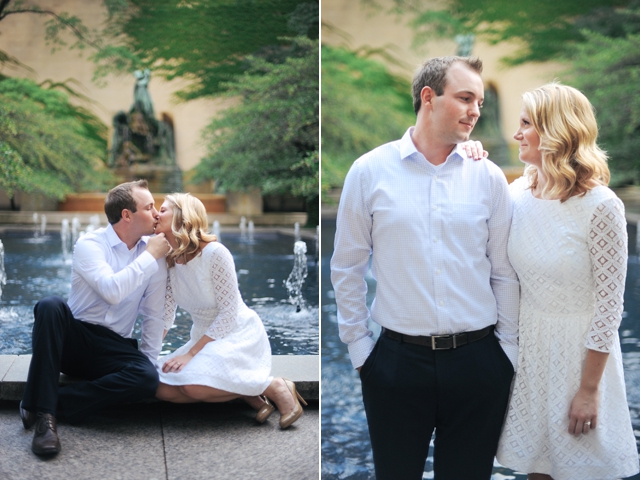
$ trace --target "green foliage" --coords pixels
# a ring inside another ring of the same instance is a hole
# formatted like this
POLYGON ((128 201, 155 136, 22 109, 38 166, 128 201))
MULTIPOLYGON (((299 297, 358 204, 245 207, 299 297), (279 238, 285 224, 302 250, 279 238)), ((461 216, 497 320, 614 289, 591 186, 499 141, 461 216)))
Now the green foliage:
MULTIPOLYGON (((640 182, 640 162, 637 155, 640 150, 640 98, 637 93, 640 83, 640 34, 632 34, 625 37, 612 38, 593 32, 583 31, 587 41, 576 46, 566 53, 573 63, 571 71, 571 85, 582 90, 595 107, 600 130, 599 143, 607 152, 610 157, 610 167, 612 171, 612 184, 634 181, 640 182)), ((635 12, 640 15, 640 9, 635 12)))
POLYGON ((319 127, 318 42, 296 36, 289 56, 284 63, 273 63, 254 57, 249 59, 251 66, 250 70, 225 86, 229 96, 239 96, 239 103, 225 110, 205 129, 204 137, 209 147, 209 152, 196 169, 196 180, 215 179, 221 189, 242 190, 256 186, 261 188, 263 194, 291 194, 305 197, 309 205, 318 197, 318 145, 319 127))
POLYGON ((333 187, 341 186, 348 170, 355 159, 370 150, 384 143, 400 138, 409 126, 415 123, 409 82, 391 75, 381 63, 361 57, 344 49, 322 46, 322 188, 324 193, 333 187))
POLYGON ((113 179, 103 166, 106 153, 105 127, 84 109, 71 105, 64 93, 40 87, 30 80, 9 78, 0 81, 0 158, 2 165, 0 169, 0 186, 11 196, 18 188, 27 192, 38 192, 61 200, 67 194, 79 191, 98 190, 105 187, 113 179))
MULTIPOLYGON (((421 44, 435 36, 451 38, 458 34, 474 33, 480 38, 494 45, 505 41, 521 46, 515 54, 504 59, 507 64, 515 65, 533 61, 545 61, 553 58, 562 53, 567 44, 586 40, 580 29, 591 22, 590 17, 611 16, 614 7, 628 6, 632 0, 538 0, 534 2, 527 0, 449 0, 441 10, 433 10, 433 1, 423 0, 394 0, 396 12, 409 15, 415 31, 415 44, 421 44)), ((362 0, 366 3, 375 4, 375 0, 362 0)))
POLYGON ((318 2, 295 0, 221 0, 205 2, 182 0, 130 0, 128 8, 124 9, 121 2, 110 0, 105 3, 112 15, 109 29, 112 35, 124 35, 124 46, 103 48, 93 58, 99 63, 98 76, 116 70, 132 70, 136 68, 148 68, 167 79, 184 78, 191 83, 179 95, 183 100, 221 93, 225 84, 252 66, 247 56, 261 57, 269 61, 284 61, 288 41, 282 37, 303 34, 313 38, 318 38, 318 2))

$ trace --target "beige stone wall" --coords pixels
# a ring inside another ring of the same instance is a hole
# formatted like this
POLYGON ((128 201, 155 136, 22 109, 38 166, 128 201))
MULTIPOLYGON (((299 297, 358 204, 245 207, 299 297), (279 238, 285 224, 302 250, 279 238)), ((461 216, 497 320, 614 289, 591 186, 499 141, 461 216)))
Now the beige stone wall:
MULTIPOLYGON (((411 79, 414 71, 425 59, 432 57, 456 54, 456 42, 446 40, 434 41, 418 49, 412 48, 413 32, 405 20, 399 20, 395 15, 387 13, 392 4, 391 0, 377 0, 383 8, 376 10, 363 6, 361 0, 322 0, 322 43, 333 46, 342 46, 351 50, 383 48, 403 63, 402 67, 385 60, 391 72, 411 79)), ((515 46, 505 45, 491 46, 484 43, 476 42, 472 54, 480 57, 484 63, 483 77, 485 85, 494 84, 500 99, 503 136, 509 143, 513 151, 516 144, 512 137, 517 128, 521 106, 521 95, 525 92, 557 78, 561 80, 562 65, 555 63, 533 64, 510 68, 506 68, 499 63, 500 59, 514 50, 515 46)))
MULTIPOLYGON (((10 76, 28 77, 39 83, 47 79, 58 82, 73 78, 81 84, 78 90, 96 103, 86 105, 110 128, 114 114, 120 110, 128 111, 133 102, 133 92, 135 81, 133 75, 107 77, 107 87, 99 88, 92 80, 94 64, 88 58, 89 50, 80 58, 78 51, 63 48, 51 55, 51 46, 46 45, 44 24, 49 19, 45 16, 20 14, 7 17, 0 23, 0 49, 17 58, 36 72, 32 74, 25 71, 7 68, 0 69, 0 73, 10 76)), ((177 81, 169 83, 152 76, 149 87, 157 118, 161 118, 162 113, 168 113, 174 120, 177 163, 184 172, 193 168, 205 154, 206 150, 201 140, 201 131, 212 117, 229 105, 229 99, 199 100, 179 104, 173 95, 182 85, 177 81)), ((58 12, 67 12, 81 18, 88 28, 98 28, 106 17, 101 0, 35 0, 39 6, 58 12)))

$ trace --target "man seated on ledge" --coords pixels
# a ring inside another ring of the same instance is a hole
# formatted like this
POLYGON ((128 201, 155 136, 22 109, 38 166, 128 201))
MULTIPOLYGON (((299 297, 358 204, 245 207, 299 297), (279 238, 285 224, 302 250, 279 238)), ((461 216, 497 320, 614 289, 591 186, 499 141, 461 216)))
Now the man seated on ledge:
POLYGON ((103 407, 153 397, 159 384, 155 364, 161 346, 164 322, 162 318, 166 280, 166 266, 164 258, 170 248, 163 234, 152 237, 159 216, 145 179, 119 185, 108 192, 105 202, 105 212, 110 225, 83 236, 76 242, 73 258, 71 290, 68 303, 59 297, 51 296, 43 299, 34 307, 34 323, 32 335, 32 357, 24 395, 20 407, 20 415, 25 429, 36 426, 31 450, 38 455, 56 454, 61 450, 56 419, 61 416, 70 423, 80 422, 89 414, 103 407), (143 317, 141 346, 139 351, 137 340, 131 337, 138 313, 143 317), (69 385, 58 386, 60 372, 82 380, 69 385))

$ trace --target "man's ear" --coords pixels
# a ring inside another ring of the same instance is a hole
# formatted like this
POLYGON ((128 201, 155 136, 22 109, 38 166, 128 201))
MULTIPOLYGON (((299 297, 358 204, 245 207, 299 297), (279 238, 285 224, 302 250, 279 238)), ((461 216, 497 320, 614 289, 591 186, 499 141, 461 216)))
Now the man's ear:
POLYGON ((429 86, 425 86, 421 91, 421 101, 422 105, 430 105, 432 100, 436 97, 435 91, 430 87, 429 86))
POLYGON ((121 219, 125 221, 126 222, 130 222, 133 220, 131 211, 127 209, 123 209, 121 213, 121 219))

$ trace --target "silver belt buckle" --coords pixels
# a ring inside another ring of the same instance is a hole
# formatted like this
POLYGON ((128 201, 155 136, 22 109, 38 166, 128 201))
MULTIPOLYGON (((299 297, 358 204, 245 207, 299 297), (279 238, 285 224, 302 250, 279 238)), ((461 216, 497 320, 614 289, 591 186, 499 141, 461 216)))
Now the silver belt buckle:
POLYGON ((437 336, 431 336, 431 344, 432 350, 444 350, 452 348, 457 348, 456 339, 455 334, 454 336, 450 335, 439 335, 437 336), (440 338, 450 338, 448 337, 453 337, 453 346, 451 347, 437 347, 436 344, 436 340, 440 338))

